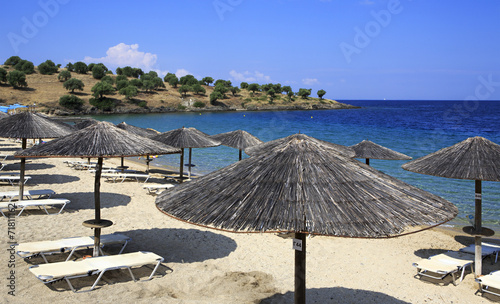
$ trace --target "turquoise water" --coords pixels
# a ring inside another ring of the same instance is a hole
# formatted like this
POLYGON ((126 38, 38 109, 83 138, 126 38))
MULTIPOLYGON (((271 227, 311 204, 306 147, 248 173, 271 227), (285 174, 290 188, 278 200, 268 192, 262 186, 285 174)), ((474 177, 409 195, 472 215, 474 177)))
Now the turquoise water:
MULTIPOLYGON (((123 121, 136 126, 155 129, 162 132, 182 127, 194 127, 210 135, 241 129, 249 132, 265 141, 281 138, 298 132, 320 139, 344 145, 353 145, 366 139, 413 157, 414 159, 459 142, 473 136, 481 136, 500 144, 500 101, 467 102, 463 101, 344 101, 347 103, 363 107, 359 109, 303 111, 292 111, 201 113, 184 113, 107 115, 93 116, 93 118, 118 123, 123 121)), ((456 204, 460 213, 453 223, 463 225, 466 221, 464 216, 474 213, 474 181, 450 179, 423 175, 406 171, 400 168, 404 161, 370 160, 370 164, 377 169, 413 185, 438 195, 456 204)), ((222 168, 238 160, 238 150, 221 146, 216 148, 193 149, 194 173, 203 174, 222 168)), ((500 182, 483 182, 483 224, 500 232, 500 182)), ((179 162, 178 155, 166 155, 154 160, 153 165, 167 165, 177 167, 179 162)))

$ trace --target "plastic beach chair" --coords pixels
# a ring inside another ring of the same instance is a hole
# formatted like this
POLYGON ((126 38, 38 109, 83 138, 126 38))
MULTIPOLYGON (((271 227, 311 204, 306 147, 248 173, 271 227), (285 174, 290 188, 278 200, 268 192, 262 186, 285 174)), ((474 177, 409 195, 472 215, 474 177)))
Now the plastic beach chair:
POLYGON ((121 179, 122 184, 124 180, 128 178, 130 179, 134 179, 138 182, 139 182, 139 178, 145 178, 144 184, 145 183, 146 183, 150 177, 150 175, 148 174, 144 174, 126 173, 104 173, 100 175, 108 180, 113 180, 111 181, 116 182, 117 179, 121 179))
POLYGON ((50 215, 60 214, 66 205, 66 204, 70 203, 70 200, 62 198, 57 198, 53 199, 49 199, 29 200, 23 200, 12 202, 0 202, 0 213, 5 217, 9 217, 3 212, 10 211, 14 211, 19 208, 22 208, 16 216, 20 216, 22 214, 26 207, 33 206, 39 207, 44 209, 47 214, 50 215), (55 206, 57 205, 62 205, 60 209, 57 213, 50 213, 47 211, 46 206, 55 206))
POLYGON ((161 192, 161 190, 169 189, 170 188, 174 187, 174 185, 170 184, 151 184, 147 185, 144 185, 143 188, 148 190, 148 194, 157 194, 161 192))
MULTIPOLYGON (((0 175, 0 181, 4 181, 9 182, 13 187, 15 182, 17 184, 20 179, 20 176, 15 174, 10 174, 8 175, 0 175)), ((24 183, 26 183, 32 177, 28 176, 25 176, 24 179, 24 183)))
POLYGON ((500 296, 500 271, 498 270, 487 275, 481 276, 475 279, 476 282, 479 283, 479 290, 482 294, 487 293, 494 294, 492 295, 500 296), (494 289, 496 290, 491 290, 494 289))
POLYGON ((451 275, 454 285, 457 286, 455 274, 460 273, 460 283, 463 279, 466 267, 469 266, 473 272, 472 266, 474 262, 474 256, 465 252, 449 251, 448 252, 432 256, 427 259, 423 259, 418 262, 413 263, 413 266, 417 268, 417 276, 424 276, 440 280, 444 279, 447 275, 451 275))
MULTIPOLYGON (((483 260, 485 257, 490 256, 492 264, 496 263, 498 261, 498 257, 500 250, 500 244, 496 244, 488 243, 483 242, 481 246, 482 248, 482 256, 483 260)), ((459 250, 459 251, 464 252, 471 254, 475 254, 475 244, 472 244, 468 246, 460 249, 459 250)))
POLYGON ((141 252, 128 253, 119 255, 90 257, 83 260, 59 262, 55 263, 36 265, 30 267, 29 270, 41 281, 46 284, 61 280, 65 280, 73 292, 78 292, 71 283, 70 279, 85 277, 93 275, 98 275, 96 280, 88 291, 90 291, 94 289, 106 271, 121 269, 127 268, 134 282, 136 280, 131 268, 144 266, 150 264, 155 264, 154 268, 147 280, 151 280, 164 258, 154 253, 139 251, 141 252))
MULTIPOLYGON (((49 198, 56 193, 52 190, 48 189, 39 189, 35 190, 24 190, 23 194, 23 198, 30 200, 34 199, 49 198)), ((0 201, 2 201, 7 198, 11 201, 15 198, 19 196, 19 191, 6 191, 4 192, 0 192, 0 201)))
MULTIPOLYGON (((28 259, 41 256, 46 263, 48 263, 46 256, 56 254, 65 253, 70 252, 66 260, 67 262, 77 250, 93 248, 94 246, 94 237, 88 236, 82 237, 73 237, 50 241, 41 241, 16 244, 17 253, 21 258, 28 259)), ((99 251, 103 256, 102 247, 110 245, 121 244, 122 246, 118 254, 121 254, 131 238, 122 234, 109 234, 105 235, 101 235, 99 251)))

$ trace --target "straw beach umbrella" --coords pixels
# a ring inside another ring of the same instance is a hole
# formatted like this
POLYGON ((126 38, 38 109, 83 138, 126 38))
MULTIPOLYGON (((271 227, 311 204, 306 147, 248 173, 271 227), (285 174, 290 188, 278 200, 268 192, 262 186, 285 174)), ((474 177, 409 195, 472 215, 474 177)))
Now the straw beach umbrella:
POLYGON ((181 128, 165 132, 151 138, 153 139, 174 147, 181 148, 180 165, 180 183, 183 179, 184 153, 184 149, 189 147, 189 175, 190 177, 192 164, 191 162, 192 148, 202 148, 219 146, 221 142, 213 139, 208 135, 194 128, 187 128, 183 127, 181 128))
POLYGON ((261 144, 255 145, 245 149, 245 153, 252 156, 256 155, 265 154, 272 150, 282 147, 293 139, 298 140, 305 140, 310 141, 319 146, 324 147, 328 149, 332 149, 346 157, 354 157, 355 153, 353 149, 349 147, 317 139, 313 137, 310 137, 304 134, 295 134, 282 138, 266 142, 261 144))
POLYGON ((126 122, 122 122, 116 125, 117 127, 125 130, 140 136, 148 138, 151 138, 155 136, 160 134, 160 132, 150 129, 143 128, 128 124, 126 122))
POLYGON ((472 227, 464 227, 464 232, 475 236, 475 268, 476 276, 481 275, 482 269, 481 240, 482 236, 490 236, 494 233, 492 230, 482 227, 482 188, 481 181, 500 181, 500 145, 492 142, 482 137, 472 137, 463 141, 402 165, 402 169, 418 173, 449 178, 475 180, 475 225, 472 227))
POLYGON ((90 119, 86 119, 74 125, 75 128, 79 130, 83 129, 100 121, 91 118, 90 119))
POLYGON ((369 159, 396 160, 410 160, 413 158, 409 156, 382 146, 375 143, 367 140, 362 140, 364 141, 350 147, 356 152, 355 158, 366 158, 366 164, 369 165, 369 159))
POLYGON ((202 226, 233 232, 283 232, 296 233, 294 243, 298 249, 295 253, 295 303, 305 303, 305 272, 306 234, 348 237, 384 238, 426 229, 420 225, 436 226, 457 216, 457 208, 448 201, 384 174, 358 161, 340 154, 336 146, 299 134, 283 140, 265 153, 260 153, 204 176, 194 181, 159 195, 155 201, 159 210, 177 219, 202 226))
POLYGON ((112 225, 111 221, 101 219, 100 208, 100 182, 103 158, 115 157, 133 156, 180 153, 179 149, 152 140, 148 140, 142 137, 123 130, 108 122, 99 122, 88 127, 61 138, 56 139, 48 143, 31 148, 15 154, 16 157, 79 157, 98 158, 95 176, 94 201, 95 203, 95 218, 84 222, 85 226, 95 228, 94 235, 95 235, 94 256, 98 256, 101 228, 112 225))
MULTIPOLYGON (((161 133, 151 129, 147 129, 127 124, 128 123, 122 122, 116 125, 116 126, 127 131, 140 136, 148 138, 151 138, 161 133)), ((146 161, 147 165, 147 171, 149 174, 149 164, 151 160, 150 159, 148 154, 146 161)), ((124 159, 122 156, 121 161, 121 165, 122 169, 125 169, 124 164, 124 159)))
POLYGON ((220 141, 222 145, 234 148, 239 149, 239 160, 242 160, 242 151, 249 147, 262 143, 262 141, 256 137, 249 133, 243 130, 236 130, 230 132, 222 133, 211 136, 211 138, 220 141))
MULTIPOLYGON (((26 150, 27 140, 28 139, 55 138, 67 135, 75 131, 73 127, 67 124, 54 120, 42 115, 26 111, 0 119, 0 137, 13 138, 22 138, 21 148, 26 150)), ((19 200, 23 198, 24 188, 25 164, 25 159, 21 159, 20 164, 19 196, 19 200)))

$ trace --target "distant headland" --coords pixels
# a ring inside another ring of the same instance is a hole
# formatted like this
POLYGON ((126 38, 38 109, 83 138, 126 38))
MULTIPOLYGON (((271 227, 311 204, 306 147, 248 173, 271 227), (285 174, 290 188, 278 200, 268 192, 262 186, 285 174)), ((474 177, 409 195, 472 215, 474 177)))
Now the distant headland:
POLYGON ((139 69, 130 67, 116 68, 116 75, 101 63, 88 65, 82 62, 70 63, 63 68, 49 60, 36 66, 32 63, 12 55, 0 69, 0 103, 5 105, 16 104, 35 106, 37 111, 53 115, 80 115, 103 114, 182 112, 197 111, 241 111, 341 109, 358 108, 351 105, 324 98, 325 90, 320 90, 314 94, 311 89, 300 88, 298 92, 293 92, 291 87, 274 84, 241 83, 239 87, 234 85, 228 80, 214 80, 211 76, 199 80, 190 74, 179 78, 170 72, 162 79, 153 71, 146 73, 139 69), (319 97, 312 97, 315 94, 319 97))

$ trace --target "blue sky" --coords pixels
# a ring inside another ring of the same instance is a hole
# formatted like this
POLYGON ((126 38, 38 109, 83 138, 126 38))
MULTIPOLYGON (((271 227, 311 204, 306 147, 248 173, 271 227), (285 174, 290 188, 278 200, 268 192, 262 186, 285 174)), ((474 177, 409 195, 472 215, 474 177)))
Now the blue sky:
POLYGON ((500 1, 494 0, 234 0, 132 1, 55 0, 24 1, 3 1, 0 23, 0 62, 14 55, 31 61, 36 65, 48 59, 63 65, 71 61, 102 62, 113 70, 128 65, 141 68, 145 71, 155 70, 163 75, 168 71, 180 76, 191 74, 198 78, 209 76, 238 84, 242 81, 288 85, 296 92, 301 88, 313 89, 313 96, 321 88, 327 92, 325 97, 333 99, 407 99, 500 100, 500 1))

